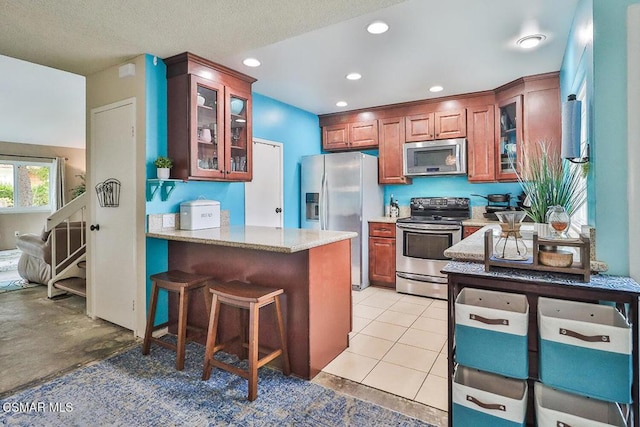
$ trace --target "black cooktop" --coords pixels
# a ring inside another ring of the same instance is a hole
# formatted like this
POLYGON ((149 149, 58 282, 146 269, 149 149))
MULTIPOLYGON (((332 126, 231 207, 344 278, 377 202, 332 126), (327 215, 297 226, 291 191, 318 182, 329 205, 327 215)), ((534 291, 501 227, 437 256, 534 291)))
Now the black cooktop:
POLYGON ((400 219, 396 222, 405 223, 459 223, 463 220, 471 217, 470 212, 469 198, 441 197, 417 197, 410 199, 411 217, 400 219))

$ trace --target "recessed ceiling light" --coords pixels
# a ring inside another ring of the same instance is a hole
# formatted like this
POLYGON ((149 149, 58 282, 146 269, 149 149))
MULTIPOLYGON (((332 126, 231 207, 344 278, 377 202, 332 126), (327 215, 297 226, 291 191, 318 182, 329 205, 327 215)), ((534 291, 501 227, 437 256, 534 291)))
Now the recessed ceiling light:
POLYGON ((382 21, 375 21, 373 22, 367 26, 367 31, 372 34, 380 34, 384 33, 389 30, 389 25, 382 21))
POLYGON ((252 58, 247 58, 243 60, 243 64, 250 67, 257 67, 261 65, 261 63, 258 59, 252 58))
POLYGON ((339 107, 346 107, 348 105, 346 101, 338 101, 337 103, 336 101, 336 106, 339 107))
POLYGON ((533 48, 537 46, 546 39, 546 36, 539 34, 529 35, 521 38, 515 43, 519 46, 524 49, 529 49, 533 48))
POLYGON ((357 73, 358 72, 354 72, 346 75, 346 78, 349 80, 358 80, 362 78, 361 74, 357 73))
POLYGON ((439 92, 443 91, 443 87, 438 85, 436 85, 429 88, 430 93, 431 92, 439 92))

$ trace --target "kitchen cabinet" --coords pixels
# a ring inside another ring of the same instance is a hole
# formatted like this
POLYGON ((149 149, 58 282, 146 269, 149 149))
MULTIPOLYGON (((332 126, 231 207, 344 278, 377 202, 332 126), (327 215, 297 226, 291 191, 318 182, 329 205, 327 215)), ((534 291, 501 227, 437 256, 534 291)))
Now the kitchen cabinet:
POLYGON ((405 142, 417 142, 436 139, 445 139, 465 137, 466 131, 465 108, 447 111, 437 111, 428 113, 413 115, 405 117, 405 127, 406 129, 405 142))
POLYGON ((518 95, 499 102, 498 107, 498 138, 495 149, 496 169, 496 180, 517 180, 517 172, 522 161, 521 157, 523 148, 522 145, 522 95, 518 95))
POLYGON ((441 139, 462 138, 466 136, 466 130, 465 109, 458 109, 460 110, 446 111, 437 111, 434 113, 435 139, 441 139))
POLYGON ((465 226, 463 225, 462 233, 462 237, 463 239, 469 237, 469 236, 482 228, 481 226, 465 226))
POLYGON ((403 147, 405 140, 405 117, 392 118, 379 120, 379 156, 378 163, 379 167, 378 180, 379 184, 409 184, 413 181, 403 175, 403 147))
POLYGON ((391 288, 395 289, 396 271, 396 232, 394 223, 378 222, 369 222, 369 280, 370 284, 391 288))
POLYGON ((251 86, 255 79, 190 53, 185 53, 166 59, 167 76, 168 155, 173 161, 172 178, 187 180, 246 181, 252 180, 252 115, 251 86))
POLYGON ((378 148, 378 120, 371 120, 358 122, 337 124, 323 127, 323 149, 327 151, 356 150, 374 148, 378 148))
MULTIPOLYGON (((640 379, 638 311, 640 294, 640 287, 633 280, 620 277, 595 275, 587 283, 570 281, 564 276, 555 276, 546 272, 513 273, 513 270, 505 269, 498 272, 485 272, 482 263, 450 262, 443 271, 448 274, 448 368, 449 414, 452 415, 452 385, 456 362, 455 315, 456 309, 455 302, 458 295, 464 288, 480 289, 525 295, 529 307, 528 338, 528 378, 529 396, 533 396, 533 386, 536 381, 540 381, 539 362, 540 358, 539 327, 537 320, 539 298, 544 297, 562 300, 587 302, 595 304, 605 301, 616 307, 625 317, 632 330, 632 381, 631 394, 633 403, 625 408, 631 411, 629 425, 640 426, 640 414, 637 407, 640 379)), ((527 426, 536 426, 534 403, 532 398, 528 400, 527 426)), ((455 425, 455 421, 450 415, 449 426, 455 425)))
POLYGON ((468 170, 468 182, 486 182, 495 180, 495 156, 494 152, 495 138, 494 105, 487 105, 478 107, 471 107, 467 109, 467 116, 468 146, 467 144, 468 158, 467 164, 468 170))
POLYGON ((424 113, 426 114, 421 114, 405 117, 405 127, 406 131, 405 138, 405 142, 417 142, 434 139, 435 132, 434 129, 435 113, 424 113))

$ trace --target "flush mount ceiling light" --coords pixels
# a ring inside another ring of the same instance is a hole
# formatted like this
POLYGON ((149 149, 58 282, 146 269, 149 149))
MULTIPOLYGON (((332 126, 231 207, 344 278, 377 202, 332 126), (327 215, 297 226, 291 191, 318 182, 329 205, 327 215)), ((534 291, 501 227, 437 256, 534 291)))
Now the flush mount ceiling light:
POLYGON ((524 49, 529 49, 533 48, 537 46, 546 39, 546 36, 539 34, 529 35, 521 38, 515 43, 519 46, 524 49))
POLYGON ((380 34, 384 33, 389 30, 389 25, 382 21, 375 21, 373 22, 367 26, 367 31, 372 34, 380 34))
POLYGON ((430 93, 431 92, 439 92, 443 91, 443 87, 438 85, 436 85, 429 88, 430 93))
POLYGON ((358 80, 362 78, 361 74, 357 73, 358 72, 354 72, 346 75, 346 79, 351 80, 358 80))
POLYGON ((243 64, 250 67, 257 67, 261 65, 261 62, 258 60, 254 58, 247 58, 243 60, 243 64))
POLYGON ((336 101, 336 106, 339 107, 346 107, 348 105, 346 101, 338 101, 337 103, 336 101))

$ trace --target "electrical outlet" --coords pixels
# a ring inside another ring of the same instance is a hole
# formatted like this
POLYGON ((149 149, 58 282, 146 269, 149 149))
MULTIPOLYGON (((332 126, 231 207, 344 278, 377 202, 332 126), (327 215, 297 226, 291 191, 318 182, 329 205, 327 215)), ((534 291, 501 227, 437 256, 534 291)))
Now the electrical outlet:
POLYGON ((20 236, 20 232, 18 231, 14 231, 14 235, 15 237, 19 237, 20 236))
POLYGON ((162 228, 175 228, 175 214, 163 214, 162 217, 162 228))

